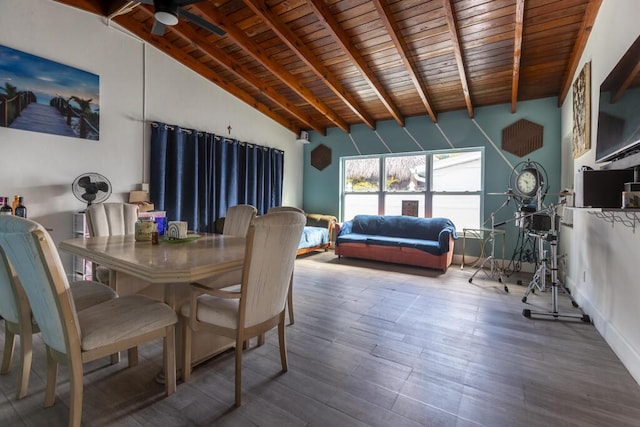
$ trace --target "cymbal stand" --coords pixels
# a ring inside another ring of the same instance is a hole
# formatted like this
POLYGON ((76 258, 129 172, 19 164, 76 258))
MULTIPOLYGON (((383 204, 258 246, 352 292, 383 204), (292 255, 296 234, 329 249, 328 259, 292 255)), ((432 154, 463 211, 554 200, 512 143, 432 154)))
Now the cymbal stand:
POLYGON ((500 283, 504 283, 504 288, 505 292, 509 292, 508 287, 503 280, 503 270, 498 265, 495 255, 495 214, 498 212, 509 203, 510 195, 507 199, 496 211, 492 212, 490 217, 491 221, 491 228, 489 236, 489 240, 491 247, 491 251, 489 256, 485 258, 483 262, 476 268, 476 270, 468 280, 470 284, 478 272, 482 270, 489 278, 493 279, 497 274, 498 282, 500 283), (487 263, 490 263, 489 273, 483 269, 487 263))
MULTIPOLYGON (((557 247, 558 234, 556 228, 556 206, 551 207, 551 228, 548 234, 544 236, 540 236, 540 239, 549 241, 550 248, 549 267, 551 274, 551 292, 552 298, 551 307, 551 311, 547 312, 533 311, 529 309, 524 309, 522 313, 524 317, 531 318, 532 315, 549 316, 557 319, 561 317, 568 318, 577 318, 588 324, 591 320, 589 316, 583 312, 580 314, 558 313, 558 288, 563 285, 559 285, 557 262, 558 258, 557 247)), ((542 264, 547 264, 545 259, 542 264)), ((523 298, 524 303, 527 298, 523 298)), ((573 298, 570 299, 574 302, 573 298)))
MULTIPOLYGON (((538 257, 537 257, 539 264, 533 277, 528 286, 527 290, 522 298, 522 303, 526 302, 529 294, 537 289, 537 290, 542 292, 546 290, 547 259, 546 258, 547 254, 544 248, 544 236, 536 233, 530 233, 528 235, 537 239, 538 257)), ((542 200, 541 189, 539 188, 537 192, 536 201, 537 201, 536 212, 528 214, 530 219, 528 223, 533 224, 535 213, 541 212, 542 204, 542 200)))

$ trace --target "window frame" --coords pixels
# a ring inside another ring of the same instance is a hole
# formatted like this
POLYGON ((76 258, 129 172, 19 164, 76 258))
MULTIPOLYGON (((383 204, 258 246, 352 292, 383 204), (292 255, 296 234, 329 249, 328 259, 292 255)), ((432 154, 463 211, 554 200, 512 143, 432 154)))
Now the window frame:
POLYGON ((404 194, 412 196, 418 195, 424 198, 422 215, 427 218, 432 217, 433 207, 433 196, 438 195, 476 195, 480 198, 478 217, 478 223, 483 225, 484 217, 484 197, 485 153, 484 147, 464 147, 466 148, 434 150, 411 152, 344 156, 340 158, 340 182, 339 212, 341 221, 345 221, 346 196, 353 194, 377 194, 378 200, 378 214, 383 215, 385 211, 385 200, 387 195, 400 195, 404 194), (434 190, 434 181, 433 177, 434 169, 434 157, 439 154, 458 153, 480 152, 480 184, 478 190, 462 190, 456 191, 434 190), (393 157, 418 156, 425 156, 425 176, 427 180, 423 191, 388 191, 386 183, 387 173, 385 159, 393 157), (349 160, 364 159, 378 159, 378 191, 346 191, 346 164, 349 160))

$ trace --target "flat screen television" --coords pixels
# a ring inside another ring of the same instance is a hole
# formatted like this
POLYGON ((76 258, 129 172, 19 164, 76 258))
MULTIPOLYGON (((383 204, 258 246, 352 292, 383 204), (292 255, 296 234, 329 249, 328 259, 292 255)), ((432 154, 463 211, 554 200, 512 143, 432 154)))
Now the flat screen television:
POLYGON ((628 50, 601 85, 598 115, 598 128, 596 146, 596 163, 617 160, 640 151, 640 72, 640 36, 628 50))

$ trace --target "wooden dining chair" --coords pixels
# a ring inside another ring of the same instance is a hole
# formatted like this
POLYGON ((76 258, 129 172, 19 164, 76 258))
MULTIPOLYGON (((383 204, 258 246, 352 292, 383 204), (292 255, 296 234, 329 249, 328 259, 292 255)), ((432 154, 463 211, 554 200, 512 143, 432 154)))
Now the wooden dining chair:
MULTIPOLYGON (((248 205, 236 205, 228 208, 226 215, 222 234, 229 236, 246 237, 250 225, 256 216, 257 210, 254 206, 248 205)), ((240 284, 242 277, 242 268, 237 270, 226 272, 198 282, 198 284, 214 289, 219 289, 240 284)))
POLYGON ((248 339, 263 334, 276 326, 278 327, 281 366, 284 373, 288 369, 285 334, 285 303, 298 245, 305 223, 305 216, 296 212, 281 212, 258 217, 254 220, 247 235, 244 264, 241 284, 239 292, 212 289, 202 286, 192 285, 190 301, 184 304, 181 309, 181 314, 184 318, 184 358, 183 377, 186 383, 190 378, 191 338, 192 331, 205 328, 219 335, 235 338, 235 406, 241 406, 241 380, 243 343, 248 339))
POLYGON ((47 348, 47 384, 45 394, 45 408, 55 403, 56 377, 59 363, 66 363, 69 367, 71 395, 69 426, 80 426, 82 414, 83 384, 83 363, 98 359, 154 339, 163 338, 164 346, 165 391, 168 396, 175 391, 176 384, 175 359, 175 336, 174 331, 177 315, 168 305, 140 295, 120 297, 77 311, 61 261, 55 245, 48 232, 31 220, 13 216, 0 216, 0 247, 13 268, 27 296, 35 319, 40 328, 42 338, 47 348))
MULTIPOLYGON (((293 271, 292 274, 287 299, 287 303, 289 319, 289 324, 293 325, 295 321, 294 317, 293 304, 293 271)), ((267 214, 279 212, 285 212, 289 211, 298 212, 304 214, 304 210, 296 207, 290 206, 279 206, 275 207, 271 207, 268 211, 267 214)), ((260 339, 260 343, 264 340, 260 339)))
MULTIPOLYGON (((133 204, 113 202, 115 203, 99 203, 88 206, 85 212, 90 237, 106 236, 127 235, 135 233, 135 224, 138 218, 138 206, 133 204)), ((109 284, 111 271, 107 268, 99 265, 94 265, 93 274, 94 279, 102 283, 109 284)))
MULTIPOLYGON (((0 374, 4 375, 10 372, 14 352, 16 334, 20 339, 20 372, 18 376, 18 383, 16 398, 21 399, 27 395, 32 357, 32 335, 40 332, 38 325, 34 322, 27 297, 10 263, 0 247, 0 313, 5 321, 5 339, 0 374)), ((117 297, 116 293, 109 287, 96 282, 86 281, 71 282, 70 288, 76 309, 81 310, 117 297)))

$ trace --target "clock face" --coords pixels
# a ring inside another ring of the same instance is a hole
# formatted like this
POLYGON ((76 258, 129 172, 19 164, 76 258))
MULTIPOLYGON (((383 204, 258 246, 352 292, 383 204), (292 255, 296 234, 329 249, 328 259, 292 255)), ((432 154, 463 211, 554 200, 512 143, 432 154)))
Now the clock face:
POLYGON ((535 194, 539 186, 538 176, 536 172, 529 169, 525 169, 517 176, 516 181, 516 187, 519 192, 524 195, 531 196, 535 194))

